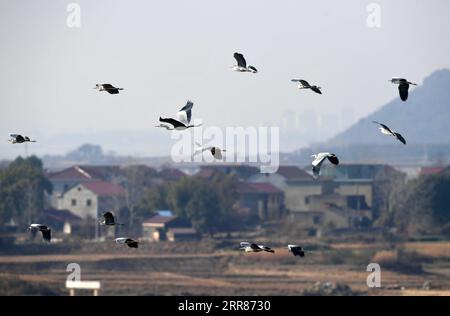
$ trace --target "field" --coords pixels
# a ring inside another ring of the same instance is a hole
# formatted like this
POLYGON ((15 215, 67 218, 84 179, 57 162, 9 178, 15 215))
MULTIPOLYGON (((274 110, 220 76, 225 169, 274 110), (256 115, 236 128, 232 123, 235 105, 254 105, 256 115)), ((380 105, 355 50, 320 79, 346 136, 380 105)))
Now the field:
MULTIPOLYGON (((144 243, 138 250, 107 243, 87 244, 76 247, 63 248, 56 244, 52 247, 37 244, 25 249, 33 254, 3 253, 0 257, 0 295, 69 295, 64 283, 68 275, 66 268, 69 263, 78 263, 81 268, 81 280, 100 281, 102 285, 100 295, 305 295, 450 295, 450 242, 407 243, 393 249, 382 244, 344 243, 327 245, 311 244, 312 251, 304 258, 294 257, 285 248, 275 247, 275 253, 241 253, 231 244, 211 240, 198 243, 144 243), (371 289, 367 287, 366 280, 369 274, 365 269, 370 262, 378 262, 381 267, 381 288, 371 289)), ((76 295, 92 295, 86 291, 79 291, 76 295)))

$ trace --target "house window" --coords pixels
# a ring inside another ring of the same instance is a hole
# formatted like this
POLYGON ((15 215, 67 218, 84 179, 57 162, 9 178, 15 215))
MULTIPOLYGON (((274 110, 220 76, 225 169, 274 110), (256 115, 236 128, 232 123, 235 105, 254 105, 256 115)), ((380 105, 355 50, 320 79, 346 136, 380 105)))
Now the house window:
POLYGON ((309 204, 310 203, 310 199, 308 195, 306 198, 305 196, 305 204, 309 204))
POLYGON ((77 202, 76 199, 72 199, 71 201, 71 205, 74 206, 76 206, 77 202))
POLYGON ((314 216, 313 219, 313 223, 316 225, 320 224, 320 218, 321 220, 320 216, 314 216))
POLYGON ((91 199, 87 199, 86 204, 86 206, 90 207, 92 204, 92 200, 91 199))

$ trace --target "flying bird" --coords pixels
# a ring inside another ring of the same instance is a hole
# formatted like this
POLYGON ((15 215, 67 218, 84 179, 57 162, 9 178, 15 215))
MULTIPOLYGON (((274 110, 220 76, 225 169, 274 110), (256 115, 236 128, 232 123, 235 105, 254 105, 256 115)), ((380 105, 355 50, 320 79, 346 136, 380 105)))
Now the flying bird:
POLYGON ((111 212, 107 212, 103 214, 103 218, 99 220, 99 223, 102 225, 110 226, 119 225, 123 225, 123 224, 115 222, 115 220, 114 216, 111 212))
POLYGON ((177 115, 177 119, 169 118, 159 118, 160 124, 155 127, 160 127, 165 128, 168 130, 184 130, 192 127, 196 127, 201 126, 201 124, 197 125, 190 125, 192 115, 193 101, 188 100, 185 106, 181 108, 177 115))
POLYGON ((373 121, 373 123, 378 124, 380 129, 381 133, 385 135, 392 136, 396 137, 401 143, 406 144, 406 140, 405 139, 401 134, 397 132, 392 130, 387 126, 386 125, 376 121, 373 121))
POLYGON ((237 65, 232 66, 232 69, 237 72, 247 72, 256 73, 259 71, 253 66, 247 66, 246 60, 245 60, 244 56, 240 53, 235 52, 233 56, 236 59, 237 65))
POLYGON ((269 247, 264 245, 258 245, 254 243, 245 242, 241 242, 240 245, 240 249, 245 251, 246 252, 259 252, 263 251, 267 252, 274 253, 275 251, 269 247))
POLYGON ((125 90, 122 88, 117 88, 110 84, 96 84, 96 86, 92 89, 96 89, 100 91, 106 91, 111 94, 119 94, 119 90, 125 90))
POLYGON ((288 249, 294 256, 298 256, 303 257, 305 256, 305 252, 303 248, 301 246, 295 245, 288 245, 288 249))
POLYGON ((223 158, 222 153, 227 151, 224 149, 222 149, 216 146, 203 146, 200 144, 196 142, 197 147, 195 149, 193 155, 194 156, 205 151, 209 151, 215 159, 221 160, 223 158))
POLYGON ((133 248, 138 248, 138 242, 130 238, 120 237, 118 238, 116 238, 115 241, 118 244, 126 244, 128 247, 133 248))
POLYGON ((27 136, 23 136, 19 134, 9 134, 10 138, 11 139, 7 140, 13 144, 19 143, 32 142, 36 142, 36 140, 29 140, 31 139, 27 136))
POLYGON ((310 85, 306 80, 300 79, 291 79, 292 82, 298 82, 298 89, 310 89, 315 92, 319 94, 322 94, 321 90, 322 88, 316 85, 310 85))
POLYGON ((43 240, 47 242, 50 242, 51 240, 51 230, 48 226, 40 224, 32 224, 29 226, 29 230, 34 234, 36 234, 37 231, 41 231, 42 232, 43 240))
POLYGON ((312 169, 314 178, 316 179, 319 177, 320 173, 320 169, 325 159, 328 159, 332 164, 337 165, 339 164, 339 160, 337 156, 335 154, 331 153, 319 153, 311 156, 311 157, 315 158, 313 162, 312 163, 313 168, 312 169))
POLYGON ((415 83, 410 82, 403 78, 393 77, 390 81, 391 83, 400 85, 399 86, 398 88, 399 90, 399 94, 402 101, 406 101, 408 98, 409 85, 413 85, 417 86, 417 84, 415 83))

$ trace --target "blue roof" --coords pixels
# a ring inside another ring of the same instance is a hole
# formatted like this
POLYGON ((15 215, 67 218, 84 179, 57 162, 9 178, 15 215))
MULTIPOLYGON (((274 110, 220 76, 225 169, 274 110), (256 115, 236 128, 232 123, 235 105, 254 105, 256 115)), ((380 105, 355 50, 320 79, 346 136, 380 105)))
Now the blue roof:
POLYGON ((159 210, 155 212, 160 216, 167 217, 174 216, 173 212, 170 210, 159 210))

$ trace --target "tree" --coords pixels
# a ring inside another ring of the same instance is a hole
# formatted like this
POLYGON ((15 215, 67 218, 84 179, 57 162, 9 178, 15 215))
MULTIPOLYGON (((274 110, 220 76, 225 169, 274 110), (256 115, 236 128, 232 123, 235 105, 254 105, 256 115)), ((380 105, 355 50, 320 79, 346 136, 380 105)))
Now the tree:
POLYGON ((393 206, 394 211, 394 215, 393 219, 395 224, 400 230, 409 234, 438 234, 443 233, 446 227, 450 222, 450 175, 446 174, 440 174, 436 175, 427 175, 411 181, 406 185, 402 193, 393 206))
POLYGON ((43 171, 42 162, 34 156, 28 158, 24 159, 20 157, 15 160, 5 169, 0 172, 0 222, 4 223, 13 218, 20 224, 28 224, 36 217, 38 212, 44 208, 44 192, 51 193, 52 186, 49 180, 44 176, 43 171))
POLYGON ((153 182, 156 172, 155 170, 146 166, 138 165, 131 165, 125 167, 120 170, 120 175, 123 179, 120 183, 127 191, 127 215, 129 226, 133 226, 136 219, 135 216, 139 218, 146 211, 140 207, 140 202, 144 197, 146 195, 146 191, 150 189, 154 185, 153 182))
POLYGON ((153 210, 166 208, 172 209, 176 215, 189 220, 197 231, 203 233, 213 233, 220 230, 225 230, 230 227, 234 217, 234 211, 233 206, 236 201, 235 183, 236 179, 233 175, 223 175, 219 174, 209 181, 198 177, 184 177, 177 182, 165 183, 147 190, 145 195, 141 202, 140 207, 153 210))
POLYGON ((385 167, 379 172, 378 172, 374 178, 373 185, 373 219, 379 226, 393 225, 392 220, 392 206, 402 193, 405 185, 405 175, 401 172, 397 171, 390 167, 385 167))

